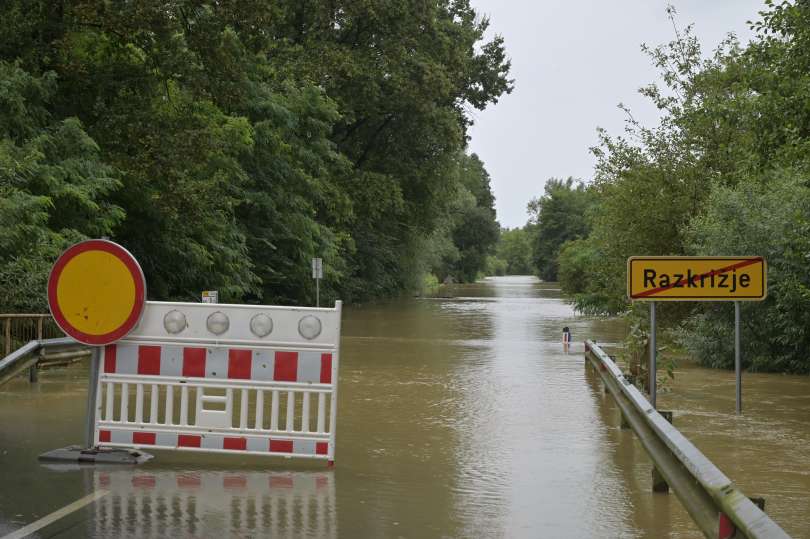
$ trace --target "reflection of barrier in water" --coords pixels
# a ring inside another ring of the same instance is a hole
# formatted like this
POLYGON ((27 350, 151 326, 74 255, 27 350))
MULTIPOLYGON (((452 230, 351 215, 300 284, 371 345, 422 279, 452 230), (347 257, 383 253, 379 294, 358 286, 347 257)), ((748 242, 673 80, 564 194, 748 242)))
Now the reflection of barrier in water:
POLYGON ((337 536, 334 477, 332 472, 252 472, 168 471, 152 472, 127 470, 123 471, 97 471, 93 473, 95 488, 110 492, 95 503, 95 537, 236 537, 271 537, 284 536, 329 538, 337 536))

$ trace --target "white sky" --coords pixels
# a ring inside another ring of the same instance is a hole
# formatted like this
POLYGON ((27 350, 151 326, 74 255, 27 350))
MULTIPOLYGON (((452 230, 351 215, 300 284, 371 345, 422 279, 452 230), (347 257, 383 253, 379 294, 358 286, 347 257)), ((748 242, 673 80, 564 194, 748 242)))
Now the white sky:
MULTIPOLYGON (((526 205, 531 198, 542 195, 544 182, 551 177, 576 177, 590 180, 594 162, 588 148, 597 143, 596 127, 604 127, 612 134, 620 134, 624 127, 625 114, 616 107, 621 102, 631 107, 635 119, 652 126, 658 117, 655 108, 637 92, 637 88, 657 80, 657 72, 646 55, 640 51, 640 44, 657 45, 674 39, 674 31, 665 11, 666 0, 471 0, 477 11, 491 18, 490 32, 504 35, 507 52, 512 61, 511 77, 516 79, 514 91, 483 112, 476 111, 470 146, 483 160, 492 178, 498 218, 503 227, 523 226, 527 220, 526 205)), ((679 28, 693 22, 705 54, 711 52, 728 32, 734 32, 744 44, 752 35, 745 21, 758 19, 757 12, 764 8, 763 0, 674 0, 679 28)))

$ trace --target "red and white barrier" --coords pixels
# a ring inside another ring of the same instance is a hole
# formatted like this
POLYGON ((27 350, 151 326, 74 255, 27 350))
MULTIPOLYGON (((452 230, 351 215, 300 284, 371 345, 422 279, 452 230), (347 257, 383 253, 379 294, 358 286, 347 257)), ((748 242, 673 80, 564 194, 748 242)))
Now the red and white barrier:
POLYGON ((194 304, 148 302, 142 323, 124 340, 104 348, 96 404, 95 443, 103 446, 148 447, 194 451, 290 456, 334 460, 334 450, 340 322, 340 303, 333 309, 292 308, 238 305, 194 304), (162 335, 156 321, 161 320, 162 335))

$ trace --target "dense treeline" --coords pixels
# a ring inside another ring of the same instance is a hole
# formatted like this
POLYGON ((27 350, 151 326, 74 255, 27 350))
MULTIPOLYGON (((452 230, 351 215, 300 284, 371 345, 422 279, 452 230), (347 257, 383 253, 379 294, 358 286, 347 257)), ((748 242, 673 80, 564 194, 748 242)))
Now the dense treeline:
MULTIPOLYGON (((584 212, 587 219, 586 234, 580 223, 563 223, 557 215, 544 210, 575 195, 573 185, 558 193, 546 191, 538 221, 554 220, 579 239, 570 240, 556 231, 537 241, 553 244, 538 251, 537 272, 543 273, 556 265, 563 289, 574 296, 578 309, 593 313, 626 312, 626 258, 632 255, 764 255, 769 265, 767 301, 743 304, 743 356, 752 369, 810 373, 810 277, 810 113, 810 1, 800 0, 773 5, 769 0, 758 21, 752 24, 756 37, 745 47, 729 36, 710 58, 704 58, 690 28, 678 30, 674 40, 666 45, 645 50, 661 70, 664 86, 651 85, 640 90, 661 110, 661 120, 654 128, 641 125, 628 113, 627 131, 620 137, 601 132, 594 177, 587 190, 594 204, 584 212)), ((705 364, 727 368, 733 364, 733 310, 731 304, 713 303, 668 304, 660 310, 676 339, 705 364)))
POLYGON ((489 22, 476 14, 467 0, 370 2, 360 1, 137 2, 111 3, 100 0, 60 2, 9 0, 0 4, 0 281, 4 290, 0 311, 44 309, 44 285, 51 263, 66 246, 85 237, 108 236, 131 249, 145 270, 151 299, 195 299, 201 289, 218 289, 224 301, 307 302, 315 294, 308 270, 310 257, 322 256, 325 266, 324 297, 355 301, 410 291, 429 272, 464 280, 476 277, 498 237, 489 178, 478 157, 464 153, 471 109, 482 109, 512 89, 502 38, 482 39, 489 22))

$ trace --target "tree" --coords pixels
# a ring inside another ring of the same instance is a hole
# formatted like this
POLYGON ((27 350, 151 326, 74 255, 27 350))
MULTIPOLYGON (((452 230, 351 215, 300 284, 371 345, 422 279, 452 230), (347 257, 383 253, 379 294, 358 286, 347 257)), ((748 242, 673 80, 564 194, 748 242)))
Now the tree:
POLYGON ((557 260, 561 248, 564 243, 571 240, 588 236, 589 224, 586 215, 593 203, 593 198, 591 193, 582 182, 578 182, 570 177, 565 180, 551 178, 546 182, 544 196, 532 200, 528 205, 531 224, 536 225, 532 256, 535 267, 540 278, 546 281, 556 281, 558 277, 558 264, 557 260))
POLYGON ((497 249, 498 258, 504 260, 506 264, 506 268, 505 273, 509 275, 530 275, 534 273, 534 269, 532 265, 532 247, 531 243, 532 233, 531 226, 528 225, 522 228, 508 229, 502 229, 497 249))
POLYGON ((108 196, 120 186, 116 171, 100 159, 98 145, 90 138, 76 118, 54 119, 47 109, 57 90, 56 78, 52 72, 36 77, 13 64, 0 60, 0 185, 0 280, 5 291, 0 301, 0 312, 39 311, 46 309, 45 293, 50 267, 60 252, 73 243, 87 238, 108 235, 123 217, 122 209, 108 202, 108 196))
MULTIPOLYGON (((97 0, 63 3, 11 0, 0 5, 0 57, 35 77, 52 76, 60 82, 42 111, 58 121, 75 117, 96 147, 97 160, 112 169, 121 187, 104 193, 104 203, 121 211, 107 230, 113 238, 131 249, 145 268, 151 299, 194 299, 201 289, 218 288, 225 301, 310 302, 315 294, 308 275, 309 258, 320 255, 325 261, 324 299, 359 300, 404 292, 419 282, 430 254, 424 250, 426 240, 445 224, 445 214, 459 196, 460 167, 476 167, 462 158, 471 109, 482 109, 512 90, 502 38, 484 39, 489 20, 479 17, 467 0, 447 0, 432 4, 413 1, 372 4, 359 0, 332 2, 134 2, 113 4, 97 0)), ((458 261, 468 276, 479 267, 494 219, 476 191, 476 209, 467 215, 474 238, 455 233, 461 248, 458 261)), ((480 188, 473 180, 466 191, 480 188)))

